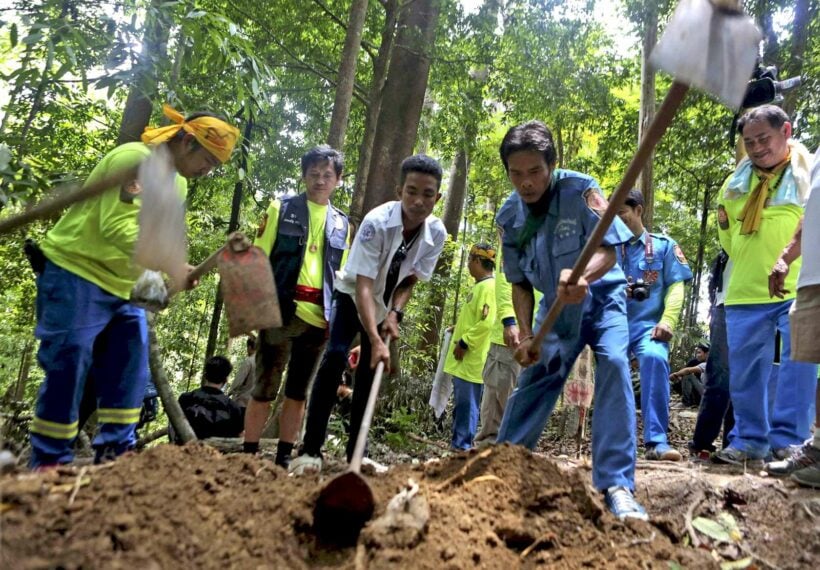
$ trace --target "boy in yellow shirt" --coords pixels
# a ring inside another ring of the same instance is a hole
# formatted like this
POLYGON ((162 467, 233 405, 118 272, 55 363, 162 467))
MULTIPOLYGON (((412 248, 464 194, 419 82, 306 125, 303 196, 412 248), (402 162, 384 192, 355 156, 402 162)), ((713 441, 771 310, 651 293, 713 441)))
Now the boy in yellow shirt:
POLYGON ((490 347, 491 333, 495 321, 496 305, 494 268, 495 264, 495 250, 486 244, 476 244, 471 248, 468 265, 468 270, 476 282, 459 314, 452 337, 452 350, 447 356, 444 368, 445 373, 452 375, 455 404, 453 415, 453 431, 451 447, 457 450, 464 450, 472 448, 479 417, 479 409, 483 388, 483 370, 490 347))

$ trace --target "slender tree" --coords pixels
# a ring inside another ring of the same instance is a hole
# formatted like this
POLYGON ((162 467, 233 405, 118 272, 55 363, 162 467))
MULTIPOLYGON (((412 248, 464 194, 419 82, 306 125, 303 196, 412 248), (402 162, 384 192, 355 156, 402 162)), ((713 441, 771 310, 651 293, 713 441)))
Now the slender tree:
POLYGON ((369 91, 367 112, 365 120, 363 137, 359 147, 359 157, 356 174, 354 190, 349 211, 350 219, 357 227, 363 217, 364 198, 367 185, 373 146, 385 82, 387 78, 387 70, 392 55, 395 38, 399 10, 397 0, 384 0, 385 17, 378 54, 373 67, 373 76, 369 91))
POLYGON ((398 181, 398 163, 413 151, 427 84, 440 6, 439 0, 417 0, 406 5, 399 16, 396 43, 390 62, 374 138, 373 149, 364 201, 363 213, 393 198, 398 181))
MULTIPOLYGON (((218 287, 216 294, 205 354, 206 360, 215 354, 219 334, 219 327, 224 301, 221 287, 218 287)), ((228 228, 228 234, 238 230, 241 205, 245 186, 246 175, 240 177, 235 184, 232 201, 230 217, 228 228)), ((248 156, 250 152, 250 143, 254 126, 254 118, 248 118, 244 128, 240 159, 240 171, 247 174, 248 156)))
POLYGON ((153 107, 152 102, 156 97, 158 85, 158 66, 167 59, 167 47, 171 24, 169 15, 163 11, 164 0, 152 0, 147 12, 147 18, 142 47, 137 64, 133 70, 133 80, 128 94, 116 145, 140 140, 140 136, 149 122, 153 107))
POLYGON ((351 7, 341 62, 339 69, 335 98, 328 136, 328 145, 337 149, 342 149, 344 142, 355 82, 357 61, 361 43, 363 28, 368 6, 368 0, 353 0, 351 7))
MULTIPOLYGON (((645 132, 654 117, 656 104, 655 77, 655 71, 649 62, 649 58, 657 40, 658 17, 657 4, 656 0, 646 0, 645 7, 646 18, 643 32, 641 62, 641 91, 639 121, 638 140, 642 139, 645 132)), ((643 222, 648 231, 652 230, 654 220, 653 153, 640 175, 638 185, 644 195, 645 207, 643 214, 643 222)))

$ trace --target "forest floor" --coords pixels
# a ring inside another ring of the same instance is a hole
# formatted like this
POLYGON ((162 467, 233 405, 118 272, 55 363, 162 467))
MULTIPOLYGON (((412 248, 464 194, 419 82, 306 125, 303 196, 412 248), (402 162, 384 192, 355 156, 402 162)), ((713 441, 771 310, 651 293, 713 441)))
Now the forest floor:
MULTIPOLYGON (((637 497, 651 515, 651 522, 617 520, 609 514, 599 494, 591 489, 589 461, 567 459, 563 447, 546 440, 537 454, 507 444, 453 455, 442 448, 442 442, 419 439, 414 461, 374 444, 373 457, 391 465, 386 474, 364 469, 376 499, 375 520, 384 514, 389 501, 412 479, 420 488, 412 502, 416 519, 370 522, 354 547, 341 548, 320 544, 312 530, 313 505, 322 486, 345 468, 343 462, 330 459, 322 476, 290 477, 267 458, 221 452, 202 443, 181 447, 162 444, 104 466, 64 467, 45 474, 13 473, 0 480, 0 567, 11 569, 70 568, 141 569, 190 568, 424 568, 437 569, 546 567, 567 568, 820 568, 820 494, 785 481, 704 464, 638 462, 637 497)), ((673 428, 692 421, 693 414, 676 413, 673 428)))

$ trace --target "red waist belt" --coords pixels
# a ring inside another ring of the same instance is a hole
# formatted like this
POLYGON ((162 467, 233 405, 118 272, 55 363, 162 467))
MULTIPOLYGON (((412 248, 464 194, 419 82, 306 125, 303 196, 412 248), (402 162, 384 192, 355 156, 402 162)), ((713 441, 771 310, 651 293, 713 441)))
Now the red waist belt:
POLYGON ((321 306, 323 305, 323 293, 322 289, 318 289, 302 285, 297 285, 295 289, 294 300, 315 304, 321 306))

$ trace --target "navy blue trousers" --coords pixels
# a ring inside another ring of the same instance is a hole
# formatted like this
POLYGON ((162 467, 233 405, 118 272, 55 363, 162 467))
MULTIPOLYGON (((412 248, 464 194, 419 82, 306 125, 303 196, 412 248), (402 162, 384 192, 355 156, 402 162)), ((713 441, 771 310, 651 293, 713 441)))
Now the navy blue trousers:
POLYGON ((92 443, 99 457, 102 453, 118 455, 134 447, 136 441, 135 428, 149 375, 148 364, 148 331, 144 310, 105 291, 96 285, 48 261, 43 274, 38 278, 37 295, 37 324, 35 335, 41 341, 37 359, 46 373, 37 400, 31 428, 32 457, 30 463, 32 467, 69 462, 73 459, 73 444, 78 432, 79 409, 86 380, 93 376, 97 400, 98 429, 92 443))

